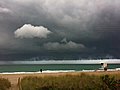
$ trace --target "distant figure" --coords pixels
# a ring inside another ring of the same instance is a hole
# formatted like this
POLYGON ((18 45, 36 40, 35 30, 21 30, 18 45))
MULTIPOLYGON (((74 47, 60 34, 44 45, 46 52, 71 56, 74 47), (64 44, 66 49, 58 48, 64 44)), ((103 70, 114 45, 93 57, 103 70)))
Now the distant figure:
POLYGON ((41 74, 42 73, 42 69, 40 69, 41 74))
POLYGON ((108 67, 107 63, 101 63, 101 64, 104 69, 104 71, 107 71, 108 67))

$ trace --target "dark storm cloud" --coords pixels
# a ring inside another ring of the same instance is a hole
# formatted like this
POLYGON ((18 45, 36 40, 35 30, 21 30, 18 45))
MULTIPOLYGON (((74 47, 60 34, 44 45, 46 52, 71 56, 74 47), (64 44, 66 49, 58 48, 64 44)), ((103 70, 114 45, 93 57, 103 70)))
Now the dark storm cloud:
POLYGON ((44 44, 44 48, 48 50, 52 50, 56 51, 57 50, 59 52, 64 51, 62 52, 66 52, 66 50, 69 51, 75 51, 80 52, 84 50, 85 50, 86 47, 82 44, 79 44, 72 41, 67 41, 64 37, 63 41, 62 39, 60 43, 58 42, 49 42, 44 44))
POLYGON ((117 56, 120 51, 119 45, 120 45, 120 13, 120 1, 118 0, 65 0, 59 0, 61 1, 53 0, 1 0, 0 3, 0 53, 18 53, 27 52, 25 53, 32 52, 30 53, 46 52, 50 50, 51 49, 55 49, 55 52, 63 52, 64 55, 64 50, 62 49, 73 49, 71 50, 67 50, 65 51, 77 53, 79 52, 82 53, 82 52, 86 55, 91 54, 100 55, 101 53, 106 55, 107 54, 112 54, 113 56, 117 56), (27 38, 20 39, 14 37, 14 32, 18 29, 24 25, 25 24, 30 24, 33 26, 43 26, 52 32, 47 38, 31 38, 33 39, 27 38), (65 38, 69 41, 65 44, 61 43, 61 39, 65 38), (84 48, 80 48, 83 44, 84 48), (74 46, 70 47, 74 44, 74 46), (57 47, 57 49, 54 48, 57 47))

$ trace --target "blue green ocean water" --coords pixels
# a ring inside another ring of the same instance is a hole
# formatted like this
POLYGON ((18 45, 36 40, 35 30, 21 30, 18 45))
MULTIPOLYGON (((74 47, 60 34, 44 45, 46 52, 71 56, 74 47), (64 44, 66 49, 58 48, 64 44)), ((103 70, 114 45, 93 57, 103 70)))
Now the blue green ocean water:
MULTIPOLYGON (((100 64, 22 64, 24 65, 20 64, 21 65, 17 64, 18 65, 14 64, 9 64, 11 65, 0 65, 0 73, 9 72, 36 72, 40 71, 41 68, 43 71, 72 71, 70 70, 76 71, 91 70, 96 70, 102 67, 101 66, 100 64)), ((110 69, 120 68, 120 64, 109 64, 108 67, 110 69)))

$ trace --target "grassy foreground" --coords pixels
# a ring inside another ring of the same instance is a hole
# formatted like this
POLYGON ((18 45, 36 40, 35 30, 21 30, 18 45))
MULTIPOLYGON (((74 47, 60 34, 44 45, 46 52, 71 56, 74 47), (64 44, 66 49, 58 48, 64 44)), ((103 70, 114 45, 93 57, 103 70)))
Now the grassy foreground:
POLYGON ((11 87, 11 83, 7 80, 9 79, 0 78, 0 90, 6 90, 10 88, 11 87))
POLYGON ((46 76, 42 77, 32 76, 28 76, 23 78, 20 83, 21 89, 22 90, 120 90, 120 75, 94 75, 90 75, 83 73, 82 74, 76 75, 69 75, 69 74, 57 76, 46 76))

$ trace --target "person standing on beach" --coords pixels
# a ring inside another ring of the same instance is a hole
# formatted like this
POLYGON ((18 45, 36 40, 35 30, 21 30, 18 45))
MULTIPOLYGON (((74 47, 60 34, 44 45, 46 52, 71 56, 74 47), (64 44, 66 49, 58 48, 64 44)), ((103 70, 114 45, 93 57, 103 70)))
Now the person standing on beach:
POLYGON ((40 69, 41 74, 42 73, 42 69, 40 69))
POLYGON ((101 64, 104 69, 104 71, 107 71, 108 67, 107 63, 101 63, 101 64))

